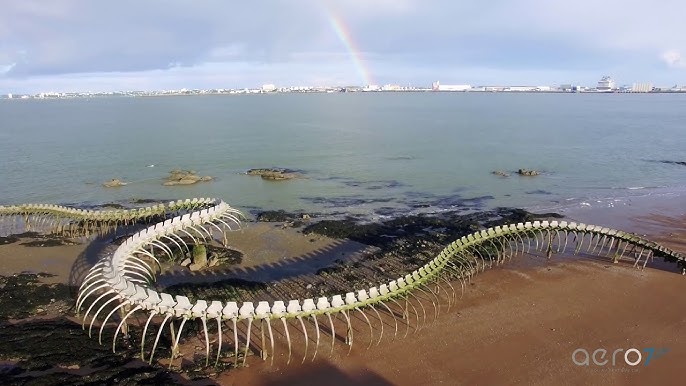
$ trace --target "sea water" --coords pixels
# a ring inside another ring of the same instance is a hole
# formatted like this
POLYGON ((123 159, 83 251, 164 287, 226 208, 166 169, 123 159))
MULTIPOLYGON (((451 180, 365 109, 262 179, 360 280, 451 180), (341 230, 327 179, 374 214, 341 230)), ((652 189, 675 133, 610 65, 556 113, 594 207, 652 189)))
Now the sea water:
POLYGON ((372 219, 402 214, 456 210, 470 211, 505 205, 541 210, 554 210, 568 206, 609 205, 639 196, 684 194, 686 185, 686 151, 686 94, 440 93, 435 92, 392 93, 279 94, 0 100, 0 206, 28 202, 92 205, 141 199, 167 200, 194 197, 218 197, 243 210, 279 209, 332 214, 359 214, 372 219), (178 167, 214 177, 213 181, 187 186, 161 186, 168 172, 178 167), (280 167, 297 171, 303 178, 285 181, 268 181, 244 174, 249 168, 280 167), (115 177, 130 183, 120 188, 106 188, 101 185, 115 177), (538 176, 528 178, 515 173, 520 167, 540 171, 538 176), (509 178, 492 174, 495 170, 506 171, 509 178))

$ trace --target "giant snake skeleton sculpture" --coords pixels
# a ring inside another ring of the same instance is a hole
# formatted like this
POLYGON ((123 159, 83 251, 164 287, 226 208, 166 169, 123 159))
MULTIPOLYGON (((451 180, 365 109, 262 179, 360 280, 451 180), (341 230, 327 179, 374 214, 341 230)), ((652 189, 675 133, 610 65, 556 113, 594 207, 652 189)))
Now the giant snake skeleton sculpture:
POLYGON ((168 321, 171 333, 172 365, 185 325, 193 319, 201 324, 205 342, 205 366, 209 365, 211 357, 218 364, 222 353, 223 327, 227 323, 233 333, 233 349, 234 365, 238 364, 240 342, 238 324, 245 322, 243 364, 250 348, 252 327, 260 323, 262 359, 270 356, 273 363, 275 334, 271 323, 282 324, 288 346, 288 363, 292 355, 291 338, 287 322, 297 321, 304 336, 306 358, 310 340, 305 324, 313 325, 316 332, 314 360, 324 331, 331 335, 331 352, 337 338, 334 321, 341 314, 347 326, 344 338, 349 347, 353 342, 353 314, 358 313, 368 325, 373 338, 373 326, 366 312, 376 315, 381 324, 380 343, 384 324, 381 314, 392 318, 398 335, 398 318, 405 323, 409 332, 411 322, 410 308, 419 326, 420 313, 409 299, 415 299, 426 321, 426 311, 421 302, 431 301, 437 316, 440 297, 447 296, 448 308, 457 296, 452 283, 460 283, 463 292, 466 283, 475 274, 509 259, 516 254, 539 250, 550 258, 552 253, 563 253, 572 247, 575 253, 587 253, 610 258, 615 261, 633 257, 635 267, 644 268, 650 258, 658 256, 675 263, 686 274, 686 256, 631 233, 598 226, 561 221, 538 221, 498 226, 475 232, 452 242, 433 259, 417 269, 394 280, 366 289, 352 289, 344 294, 314 299, 241 302, 199 299, 194 304, 185 296, 173 296, 154 288, 157 273, 163 271, 159 253, 172 257, 172 248, 189 251, 189 243, 197 244, 213 239, 218 231, 226 245, 226 232, 240 226, 241 213, 221 200, 209 199, 181 200, 140 209, 95 211, 40 204, 34 205, 0 206, 0 216, 18 221, 48 224, 61 230, 78 227, 93 230, 155 219, 164 220, 131 236, 111 254, 100 259, 90 270, 81 282, 75 310, 82 315, 84 329, 89 319, 88 331, 91 336, 97 316, 104 316, 97 333, 101 344, 104 329, 117 314, 120 320, 110 325, 115 329, 111 348, 116 349, 117 339, 128 332, 127 321, 135 315, 146 314, 141 341, 141 357, 145 360, 146 334, 153 319, 162 319, 148 359, 151 363, 161 335, 168 321), (214 321, 217 331, 216 355, 212 354, 207 321, 214 321), (265 343, 265 325, 270 344, 265 343))

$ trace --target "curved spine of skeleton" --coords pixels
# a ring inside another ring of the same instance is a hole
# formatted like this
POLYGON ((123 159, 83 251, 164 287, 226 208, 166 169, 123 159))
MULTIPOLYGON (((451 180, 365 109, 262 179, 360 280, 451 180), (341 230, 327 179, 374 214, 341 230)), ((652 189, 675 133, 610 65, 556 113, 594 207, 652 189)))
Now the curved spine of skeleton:
POLYGON ((158 216, 163 216, 170 212, 185 210, 193 210, 214 205, 217 200, 210 198, 196 198, 184 200, 172 201, 166 205, 162 204, 158 204, 146 207, 131 209, 103 210, 94 210, 80 209, 51 204, 26 204, 6 206, 0 205, 0 216, 29 216, 63 218, 72 220, 92 222, 96 225, 100 223, 110 223, 114 222, 129 223, 139 220, 146 220, 158 216))
MULTIPOLYGON (((219 340, 214 364, 218 363, 222 348, 222 323, 232 322, 234 337, 234 359, 237 364, 239 353, 237 322, 248 322, 243 362, 250 346, 251 328, 254 322, 262 326, 262 351, 265 359, 264 323, 268 329, 273 361, 274 341, 271 321, 281 320, 288 343, 290 363, 291 341, 286 320, 298 320, 305 336, 305 361, 309 341, 304 321, 312 320, 316 329, 315 359, 319 345, 320 329, 317 317, 326 317, 335 343, 335 331, 332 316, 342 314, 347 324, 346 342, 351 346, 353 341, 351 319, 352 313, 359 312, 372 330, 372 324, 365 313, 372 311, 382 320, 378 310, 387 310, 395 322, 395 335, 398 331, 397 321, 388 304, 395 304, 401 309, 409 330, 409 305, 413 310, 419 323, 419 314, 408 298, 431 299, 436 316, 439 311, 434 300, 438 301, 441 284, 450 286, 455 299, 455 291, 450 281, 457 278, 462 285, 478 272, 502 263, 516 254, 530 252, 533 240, 535 249, 550 256, 573 247, 576 254, 582 251, 599 255, 604 253, 615 261, 630 255, 634 257, 634 267, 645 267, 650 257, 662 256, 686 267, 686 256, 633 234, 599 226, 562 221, 538 221, 498 226, 475 232, 452 242, 433 259, 418 269, 388 282, 366 289, 352 289, 347 293, 314 299, 247 302, 225 302, 201 299, 192 304, 187 297, 157 291, 152 287, 160 262, 149 249, 156 248, 166 250, 164 240, 185 244, 183 237, 206 240, 213 237, 213 228, 222 231, 239 225, 240 212, 221 201, 210 199, 175 201, 166 206, 154 206, 150 209, 118 212, 128 213, 126 218, 147 218, 152 214, 163 214, 170 210, 192 210, 200 207, 204 209, 171 218, 142 230, 129 238, 111 255, 98 262, 85 277, 79 290, 76 308, 82 315, 84 327, 90 317, 89 335, 97 318, 112 303, 116 303, 105 317, 99 330, 100 340, 107 321, 119 310, 122 316, 114 333, 113 346, 127 319, 137 312, 149 313, 141 342, 141 357, 145 359, 145 334, 152 319, 157 316, 163 319, 148 359, 152 361, 161 333, 167 321, 181 320, 172 343, 172 357, 178 347, 184 325, 192 319, 201 322, 205 338, 206 364, 209 364, 211 347, 208 334, 208 321, 215 321, 219 340)), ((51 213, 60 216, 77 214, 92 221, 111 221, 112 213, 89 211, 85 213, 65 207, 20 205, 12 207, 0 207, 0 214, 20 214, 51 213)), ((420 304, 425 320, 426 311, 420 300, 420 304)))

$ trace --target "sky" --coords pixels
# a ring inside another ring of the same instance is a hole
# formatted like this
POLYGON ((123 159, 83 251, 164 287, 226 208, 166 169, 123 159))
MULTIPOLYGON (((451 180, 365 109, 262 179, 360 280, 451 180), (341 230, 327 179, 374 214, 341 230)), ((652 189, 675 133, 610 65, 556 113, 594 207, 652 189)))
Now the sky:
POLYGON ((603 75, 611 75, 619 85, 650 81, 659 86, 686 85, 686 0, 265 0, 128 0, 106 1, 72 0, 0 0, 0 94, 17 93, 259 87, 263 84, 294 86, 391 84, 427 86, 438 79, 443 84, 499 85, 544 85, 577 84, 593 86, 603 75))

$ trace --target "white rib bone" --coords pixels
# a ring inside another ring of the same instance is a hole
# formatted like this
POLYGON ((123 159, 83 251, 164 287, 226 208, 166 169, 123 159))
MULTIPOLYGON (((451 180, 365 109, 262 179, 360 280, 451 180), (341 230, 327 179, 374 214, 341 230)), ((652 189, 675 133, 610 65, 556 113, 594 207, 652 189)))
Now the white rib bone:
MULTIPOLYGON (((43 204, 31 204, 9 207, 0 207, 0 216, 19 214, 21 220, 46 225, 69 225, 71 218, 80 222, 87 232, 99 232, 98 228, 175 214, 180 214, 135 234, 118 247, 114 254, 103 258, 88 272, 80 286, 76 303, 77 313, 89 302, 84 318, 84 328, 88 315, 98 306, 89 326, 89 335, 95 320, 109 304, 120 298, 121 303, 110 310, 100 328, 99 341, 104 327, 113 314, 127 305, 134 307, 120 322, 115 332, 115 339, 127 319, 137 311, 143 310, 149 314, 140 346, 144 347, 147 329, 155 314, 165 315, 150 356, 151 361, 164 324, 171 318, 172 325, 177 318, 201 319, 206 339, 206 365, 209 357, 209 339, 206 323, 207 318, 217 319, 220 334, 222 319, 231 319, 234 325, 235 357, 237 361, 238 344, 236 322, 240 319, 248 319, 249 323, 246 346, 246 357, 249 346, 252 319, 260 319, 268 324, 273 354, 270 318, 280 318, 283 322, 289 346, 289 362, 291 342, 286 320, 298 318, 305 336, 307 331, 303 318, 312 316, 317 334, 317 346, 319 341, 318 314, 326 314, 332 328, 332 350, 335 343, 335 334, 332 316, 343 313, 348 327, 347 341, 352 344, 351 310, 358 310, 366 320, 373 334, 373 327, 363 308, 369 306, 380 320, 381 333, 377 343, 381 341, 383 333, 383 320, 375 307, 381 304, 393 317, 397 336, 397 320, 393 311, 384 303, 391 300, 401 309, 409 331, 410 307, 414 313, 419 327, 419 314, 410 298, 415 299, 421 308, 426 322, 426 311, 417 293, 431 300, 435 310, 435 316, 439 314, 440 291, 446 292, 450 309, 452 299, 441 282, 447 283, 456 299, 455 289, 446 276, 454 276, 459 280, 464 291, 464 283, 479 270, 483 271, 488 263, 498 265, 515 254, 530 250, 532 238, 537 250, 546 249, 548 254, 556 241, 558 251, 564 252, 569 241, 568 232, 574 232, 575 253, 579 251, 582 243, 589 252, 611 255, 622 257, 630 246, 636 267, 644 257, 643 267, 656 252, 674 258, 681 264, 685 264, 683 255, 631 234, 597 226, 553 221, 535 221, 488 228, 463 237, 450 244, 436 257, 413 272, 364 291, 349 292, 329 298, 319 298, 316 304, 310 299, 290 301, 288 308, 277 302, 270 308, 261 301, 252 314, 244 302, 239 310, 236 303, 229 303, 222 309, 222 303, 207 307, 207 301, 192 312, 184 300, 153 290, 148 281, 155 282, 155 270, 136 254, 146 255, 161 268, 159 260, 148 249, 158 247, 170 256, 172 249, 160 239, 168 239, 182 251, 182 245, 189 249, 180 234, 185 234, 198 244, 197 237, 189 232, 197 233, 202 238, 213 237, 212 228, 224 233, 219 223, 231 230, 234 223, 240 226, 240 213, 219 200, 198 198, 191 200, 171 202, 167 205, 156 205, 135 210, 95 211, 68 208, 43 204), (482 256, 492 246, 498 251, 491 256, 482 256), (405 308, 398 303, 397 299, 406 299, 405 308), (564 244, 561 231, 565 233, 564 244), (108 296, 112 297, 100 304, 108 296)), ((216 365, 221 354, 221 336, 219 342, 216 365)), ((309 340, 306 336, 306 353, 309 340)))

